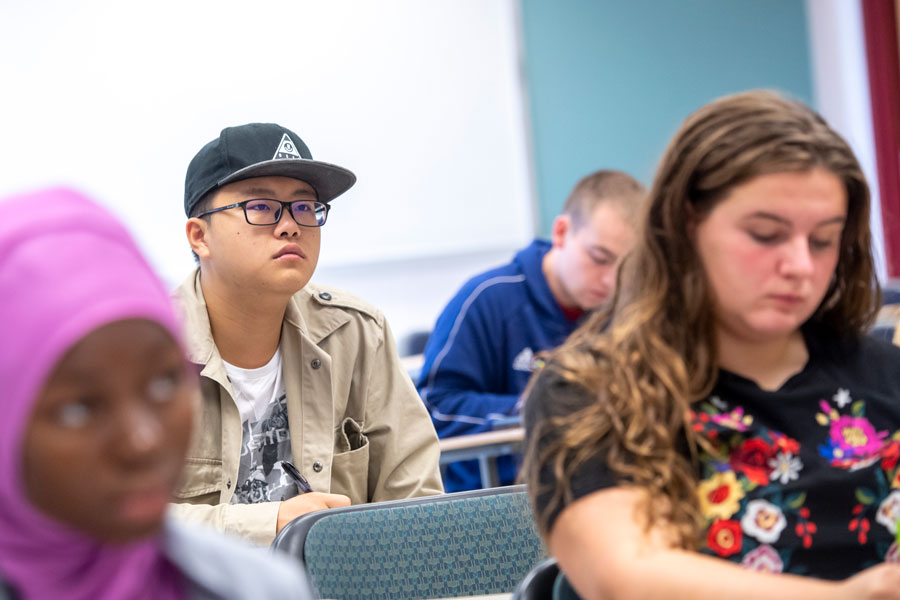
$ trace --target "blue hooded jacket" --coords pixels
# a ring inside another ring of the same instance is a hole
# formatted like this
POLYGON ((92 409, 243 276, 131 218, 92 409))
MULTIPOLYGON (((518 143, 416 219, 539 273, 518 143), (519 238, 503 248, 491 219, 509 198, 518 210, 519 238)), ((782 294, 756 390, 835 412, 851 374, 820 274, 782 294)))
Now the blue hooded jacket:
MULTIPOLYGON (((531 244, 517 253, 512 262, 476 276, 465 283, 441 313, 428 340, 417 388, 430 413, 439 437, 443 438, 492 430, 495 421, 519 415, 519 398, 531 376, 534 354, 560 345, 578 324, 568 319, 552 294, 542 270, 542 259, 552 246, 548 241, 534 240, 531 244)), ((448 464, 443 484, 448 492, 480 488, 480 479, 476 460, 448 464)), ((499 482, 504 485, 514 482, 517 466, 511 456, 498 459, 499 482)))

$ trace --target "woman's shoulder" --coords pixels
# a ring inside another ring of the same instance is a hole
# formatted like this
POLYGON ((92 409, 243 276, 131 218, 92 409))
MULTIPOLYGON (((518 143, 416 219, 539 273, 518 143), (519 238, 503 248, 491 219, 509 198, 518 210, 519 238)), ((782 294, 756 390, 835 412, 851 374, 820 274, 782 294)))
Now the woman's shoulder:
POLYGON ((864 371, 886 371, 882 375, 894 374, 900 382, 900 348, 889 341, 873 335, 849 336, 842 336, 821 326, 806 326, 804 333, 811 353, 817 360, 829 363, 836 367, 864 371))
POLYGON ((526 425, 532 425, 544 419, 569 416, 583 409, 591 403, 594 398, 582 381, 578 380, 571 371, 564 367, 557 358, 552 357, 546 362, 540 361, 538 370, 534 374, 524 395, 524 414, 526 425))
POLYGON ((860 345, 860 353, 864 359, 877 361, 882 364, 888 364, 893 365, 896 371, 900 374, 900 348, 889 340, 881 338, 871 335, 863 336, 860 345))
POLYGON ((578 413, 597 401, 597 394, 592 391, 598 388, 596 378, 602 376, 598 364, 603 362, 590 351, 582 352, 578 351, 579 356, 573 361, 571 351, 564 357, 557 353, 552 353, 544 360, 538 360, 539 368, 533 375, 523 395, 523 413, 526 430, 533 431, 537 425, 553 419, 565 419, 578 413))
POLYGON ((165 551, 170 561, 180 570, 187 580, 191 591, 188 597, 205 600, 225 600, 254 597, 278 599, 311 599, 316 597, 306 576, 299 564, 284 556, 275 554, 268 549, 251 546, 241 541, 195 525, 186 524, 170 518, 166 524, 165 551))

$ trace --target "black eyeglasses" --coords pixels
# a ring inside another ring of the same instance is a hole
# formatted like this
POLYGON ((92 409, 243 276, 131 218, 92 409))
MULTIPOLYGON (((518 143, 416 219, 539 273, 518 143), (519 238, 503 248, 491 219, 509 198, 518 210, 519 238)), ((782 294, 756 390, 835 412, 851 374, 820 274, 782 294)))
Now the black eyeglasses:
POLYGON ((294 221, 299 225, 305 227, 320 227, 325 224, 330 206, 318 201, 301 200, 289 202, 284 202, 273 199, 251 199, 237 203, 209 210, 196 215, 197 218, 221 211, 241 207, 248 225, 265 226, 277 224, 281 219, 283 210, 287 208, 294 221))

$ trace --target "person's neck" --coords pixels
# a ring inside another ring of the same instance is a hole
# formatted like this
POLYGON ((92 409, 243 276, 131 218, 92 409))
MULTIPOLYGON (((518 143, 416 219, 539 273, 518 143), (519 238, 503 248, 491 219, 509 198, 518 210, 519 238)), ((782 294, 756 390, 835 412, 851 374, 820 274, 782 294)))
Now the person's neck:
POLYGON ((283 319, 290 296, 267 294, 256 292, 249 294, 233 289, 211 277, 204 278, 201 273, 201 287, 207 308, 212 336, 222 359, 232 365, 247 369, 259 368, 267 364, 278 348, 283 319))
POLYGON ((565 309, 577 309, 578 307, 566 292, 557 274, 556 268, 557 252, 555 248, 551 248, 543 257, 541 265, 543 274, 553 297, 559 306, 565 309))
POLYGON ((801 331, 797 330, 787 336, 765 340, 752 340, 739 336, 720 326, 717 331, 718 347, 718 362, 720 367, 756 382, 761 389, 771 391, 779 389, 789 378, 804 369, 809 357, 808 350, 801 331))

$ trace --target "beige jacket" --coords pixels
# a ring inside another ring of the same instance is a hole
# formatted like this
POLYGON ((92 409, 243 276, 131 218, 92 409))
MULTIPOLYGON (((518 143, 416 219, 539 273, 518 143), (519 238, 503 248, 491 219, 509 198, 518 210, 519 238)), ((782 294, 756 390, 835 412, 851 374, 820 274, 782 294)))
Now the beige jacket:
MULTIPOLYGON (((343 291, 309 284, 289 300, 283 324, 280 344, 294 462, 315 491, 346 494, 354 504, 437 494, 443 491, 438 465, 439 447, 434 427, 410 379, 399 363, 395 344, 382 312, 343 291)), ((270 544, 276 533, 278 503, 230 504, 238 474, 242 432, 241 421, 223 363, 211 334, 206 306, 200 286, 197 270, 173 294, 186 322, 189 359, 203 368, 201 372, 202 404, 183 480, 172 508, 178 515, 263 544, 270 544)))

